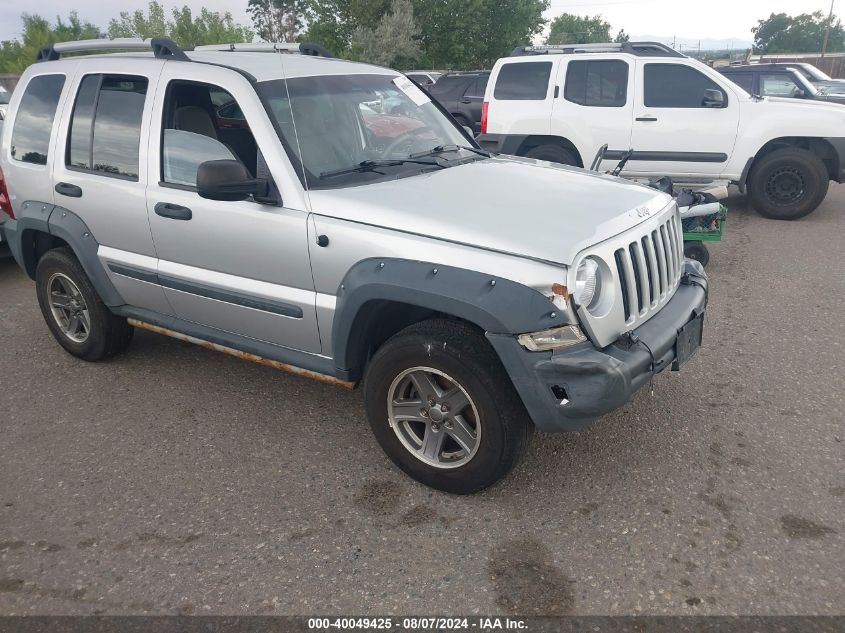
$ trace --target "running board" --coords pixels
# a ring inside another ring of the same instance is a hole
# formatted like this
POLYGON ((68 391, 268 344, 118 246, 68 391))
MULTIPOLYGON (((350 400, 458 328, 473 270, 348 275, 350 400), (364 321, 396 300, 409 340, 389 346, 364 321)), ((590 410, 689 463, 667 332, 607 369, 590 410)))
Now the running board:
POLYGON ((227 354, 237 358, 297 375, 325 383, 350 389, 354 389, 355 383, 343 380, 324 374, 304 369, 221 345, 132 318, 128 318, 128 323, 134 327, 147 330, 154 333, 170 337, 209 349, 227 354))

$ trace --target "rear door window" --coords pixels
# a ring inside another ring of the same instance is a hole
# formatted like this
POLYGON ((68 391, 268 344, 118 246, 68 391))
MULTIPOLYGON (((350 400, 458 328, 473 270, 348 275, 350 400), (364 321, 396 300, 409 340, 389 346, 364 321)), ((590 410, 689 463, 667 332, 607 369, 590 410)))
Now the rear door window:
POLYGON ((469 97, 474 97, 483 98, 485 93, 488 81, 488 76, 481 76, 470 84, 464 96, 469 97))
POLYGON ((729 99, 722 88, 703 73, 694 68, 679 64, 664 64, 650 63, 645 65, 644 74, 644 103, 646 107, 669 108, 705 108, 704 97, 705 90, 717 90, 723 94, 725 105, 729 99))
POLYGON ((139 151, 142 117, 147 92, 148 80, 143 77, 115 75, 88 75, 81 82, 72 116, 66 160, 68 167, 96 172, 105 175, 137 180, 139 168, 139 151))
POLYGON ((624 107, 627 100, 628 74, 628 64, 620 60, 579 60, 569 62, 567 69, 564 94, 564 99, 581 105, 595 107, 624 107))
POLYGON ((518 62, 504 64, 500 69, 497 79, 494 94, 495 100, 545 100, 548 94, 548 89, 552 66, 552 62, 518 62))
POLYGON ((57 107, 65 80, 65 75, 42 75, 33 78, 27 85, 16 113, 11 142, 11 155, 13 159, 23 162, 46 166, 52 129, 57 107))

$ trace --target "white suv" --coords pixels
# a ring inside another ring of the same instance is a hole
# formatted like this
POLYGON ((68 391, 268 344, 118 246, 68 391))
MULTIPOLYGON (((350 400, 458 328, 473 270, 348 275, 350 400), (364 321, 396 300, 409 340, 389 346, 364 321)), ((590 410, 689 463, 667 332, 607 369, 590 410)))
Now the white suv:
POLYGON ((603 169, 616 162, 629 147, 636 151, 622 175, 631 178, 669 175, 679 184, 700 185, 717 181, 733 183, 748 193, 755 208, 766 217, 795 220, 812 212, 824 200, 830 180, 845 181, 845 108, 840 105, 753 96, 711 68, 656 42, 594 45, 521 47, 495 64, 486 90, 480 145, 488 150, 579 166, 587 166, 603 145, 608 144, 603 169))

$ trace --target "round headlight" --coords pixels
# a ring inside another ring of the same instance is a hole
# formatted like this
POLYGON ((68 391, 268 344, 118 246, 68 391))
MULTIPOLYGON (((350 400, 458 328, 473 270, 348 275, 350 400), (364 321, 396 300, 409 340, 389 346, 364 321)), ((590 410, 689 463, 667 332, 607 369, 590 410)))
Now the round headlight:
POLYGON ((588 310, 594 307, 598 302, 601 289, 601 284, 600 269, 598 264, 593 258, 586 258, 579 265, 576 271, 576 286, 574 292, 574 298, 578 304, 587 308, 588 310))

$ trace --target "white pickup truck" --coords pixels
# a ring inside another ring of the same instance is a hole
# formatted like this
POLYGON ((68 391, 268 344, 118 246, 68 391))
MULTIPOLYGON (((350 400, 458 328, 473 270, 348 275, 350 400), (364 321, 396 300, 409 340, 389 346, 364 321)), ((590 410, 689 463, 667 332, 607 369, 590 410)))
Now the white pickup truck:
POLYGON ((753 96, 711 68, 658 42, 522 47, 496 62, 485 94, 480 145, 488 150, 579 166, 587 166, 603 144, 609 146, 602 169, 609 168, 630 148, 636 150, 622 175, 634 179, 668 174, 678 184, 697 186, 732 183, 748 194, 756 210, 766 217, 791 221, 811 213, 826 197, 829 181, 845 181, 845 105, 753 96))

